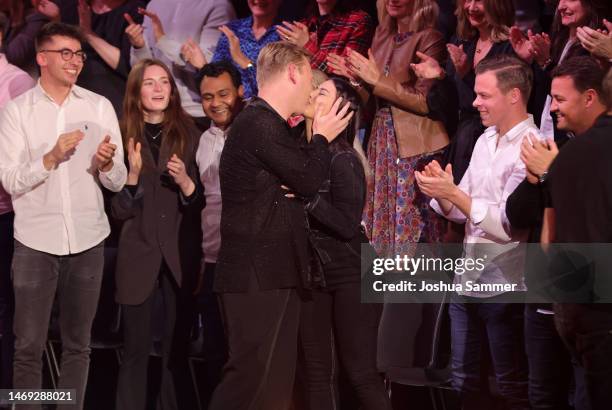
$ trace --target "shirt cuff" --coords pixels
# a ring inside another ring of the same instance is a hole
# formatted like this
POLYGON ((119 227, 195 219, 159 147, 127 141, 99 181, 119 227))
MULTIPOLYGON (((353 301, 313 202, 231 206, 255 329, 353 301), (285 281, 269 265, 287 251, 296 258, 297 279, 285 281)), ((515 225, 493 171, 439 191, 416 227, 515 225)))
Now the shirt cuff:
POLYGON ((433 198, 432 198, 429 203, 430 207, 438 214, 442 216, 446 216, 445 215, 438 202, 437 199, 433 198))
POLYGON ((470 219, 474 224, 478 224, 482 222, 486 216, 488 211, 488 203, 481 200, 476 199, 472 199, 470 214, 470 219))
POLYGON ((107 171, 98 170, 100 178, 105 180, 110 183, 110 187, 108 184, 102 184, 107 188, 112 191, 117 192, 123 187, 126 181, 127 176, 127 172, 124 172, 126 166, 113 160, 113 165, 111 169, 107 171))
POLYGON ((329 143, 328 141, 323 135, 319 134, 315 134, 312 138, 312 143, 317 143, 315 142, 323 143, 327 146, 329 143))
POLYGON ((132 46, 132 51, 134 58, 138 61, 148 58, 152 58, 152 55, 147 44, 146 41, 144 46, 140 48, 136 48, 132 46))
POLYGON ((44 165, 44 156, 39 159, 41 160, 33 161, 30 166, 30 170, 31 174, 35 176, 38 179, 42 180, 49 176, 51 172, 51 170, 47 170, 44 165))
POLYGON ((181 65, 186 65, 186 62, 181 58, 180 53, 180 44, 165 35, 159 39, 157 43, 157 48, 170 60, 176 64, 181 65))

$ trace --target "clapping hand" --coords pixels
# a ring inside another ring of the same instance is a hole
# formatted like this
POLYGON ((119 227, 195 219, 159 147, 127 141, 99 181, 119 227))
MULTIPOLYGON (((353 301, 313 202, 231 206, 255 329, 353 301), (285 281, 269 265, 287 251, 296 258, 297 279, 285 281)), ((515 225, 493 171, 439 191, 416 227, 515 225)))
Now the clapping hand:
POLYGON ((410 66, 419 78, 428 79, 438 79, 442 77, 444 73, 444 71, 437 60, 432 57, 425 54, 417 50, 416 55, 422 61, 419 63, 411 63, 410 66))
POLYGON ((292 22, 283 21, 282 25, 277 25, 277 31, 282 39, 303 48, 309 39, 309 34, 308 27, 304 24, 300 22, 292 22))
POLYGON ((453 44, 447 44, 447 48, 451 61, 455 68, 456 73, 462 78, 468 73, 470 69, 468 57, 463 48, 463 44, 457 46, 453 44))
POLYGON ((368 51, 368 58, 349 48, 347 59, 349 74, 354 77, 358 77, 370 85, 374 85, 380 80, 381 74, 370 48, 368 51))
POLYGON ((142 25, 135 22, 132 17, 128 13, 124 13, 124 18, 129 23, 125 31, 132 46, 137 49, 141 48, 145 46, 145 40, 143 34, 143 29, 142 25))
POLYGON ((157 14, 144 8, 138 8, 138 13, 151 19, 153 32, 156 41, 159 41, 165 34, 162 22, 157 14))
POLYGON ((130 138, 127 145, 128 153, 129 170, 127 184, 130 185, 136 185, 143 166, 141 151, 141 143, 139 142, 135 144, 133 138, 130 138))
POLYGON ((246 69, 251 62, 243 53, 240 47, 240 40, 230 28, 224 25, 218 29, 228 38, 229 48, 230 54, 235 63, 239 65, 242 69, 246 69))
POLYGON ((91 25, 91 9, 88 3, 84 0, 78 0, 78 4, 77 8, 79 17, 79 26, 85 35, 91 34, 92 30, 91 25))
POLYGON ((60 21, 60 11, 58 6, 53 2, 49 0, 40 0, 36 8, 37 11, 47 17, 52 21, 60 21))
POLYGON ((193 193, 195 189, 195 185, 192 180, 187 173, 187 171, 184 162, 174 153, 167 164, 167 168, 170 174, 174 181, 179 187, 185 196, 189 196, 193 193))
POLYGON ((415 171, 415 178, 420 189, 424 194, 433 198, 449 200, 457 188, 454 182, 451 163, 447 164, 446 168, 443 170, 440 165, 435 159, 425 166, 424 171, 415 171))
POLYGON ((60 135, 51 151, 44 155, 43 159, 43 163, 46 169, 50 170, 55 167, 60 163, 68 159, 74 152, 79 143, 81 142, 85 134, 80 130, 76 130, 71 132, 65 133, 60 135))
POLYGON ((326 61, 328 69, 330 69, 333 74, 342 76, 349 79, 354 81, 355 79, 348 68, 347 57, 343 56, 333 53, 329 53, 327 56, 326 61))
POLYGON ((516 26, 512 26, 510 29, 510 33, 509 40, 512 46, 514 51, 521 59, 530 65, 534 57, 534 53, 533 48, 529 39, 532 35, 531 29, 528 32, 528 36, 524 35, 522 31, 516 26))
POLYGON ((530 31, 529 35, 529 39, 532 50, 532 53, 535 60, 540 66, 544 66, 546 64, 550 61, 550 57, 551 43, 550 37, 545 33, 533 34, 530 31))
POLYGON ((194 68, 200 69, 206 65, 207 61, 205 56, 198 44, 190 38, 181 46, 181 54, 186 62, 190 63, 194 68))
POLYGON ((604 18, 604 23, 607 29, 608 30, 595 30, 587 26, 578 28, 576 34, 583 47, 591 53, 597 56, 607 59, 612 59, 612 23, 605 19, 604 18))
POLYGON ((552 162, 559 152, 554 140, 540 141, 532 134, 528 134, 522 141, 520 158, 524 162, 528 172, 538 177, 545 173, 549 168, 552 162))
POLYGON ((98 169, 103 172, 107 172, 111 170, 113 166, 113 159, 117 146, 117 145, 110 142, 110 136, 106 135, 103 140, 99 145, 97 151, 95 155, 95 160, 97 164, 98 169))

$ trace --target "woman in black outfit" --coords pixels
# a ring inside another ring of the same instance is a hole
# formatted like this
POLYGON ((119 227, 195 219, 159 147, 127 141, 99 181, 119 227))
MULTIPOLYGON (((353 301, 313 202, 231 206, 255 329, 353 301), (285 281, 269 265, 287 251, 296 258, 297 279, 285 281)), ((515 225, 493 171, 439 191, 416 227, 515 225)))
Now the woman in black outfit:
POLYGON ((199 217, 203 202, 203 194, 199 181, 195 157, 199 134, 187 113, 183 111, 175 83, 169 70, 161 61, 146 59, 135 65, 128 78, 121 128, 129 163, 128 183, 112 200, 113 216, 124 222, 119 240, 116 273, 116 301, 121 304, 124 336, 124 354, 118 377, 116 408, 120 410, 144 410, 147 396, 147 365, 152 345, 154 324, 161 319, 163 324, 162 351, 162 377, 157 409, 175 409, 185 395, 174 390, 190 384, 180 379, 185 361, 179 356, 186 351, 188 328, 182 321, 190 316, 185 311, 199 270, 201 234, 199 217), (159 288, 163 301, 163 318, 155 317, 156 295, 159 288))
POLYGON ((366 161, 352 148, 360 116, 360 97, 347 81, 335 78, 322 83, 313 93, 310 113, 306 113, 307 138, 311 133, 311 119, 315 109, 327 112, 338 97, 350 102, 352 110, 357 111, 344 132, 329 145, 332 156, 329 180, 324 183, 315 197, 309 200, 305 206, 313 251, 314 265, 321 268, 313 273, 313 289, 308 300, 302 307, 300 330, 300 343, 304 359, 304 372, 308 409, 325 410, 337 408, 338 395, 335 387, 337 367, 335 361, 336 352, 339 357, 362 408, 366 410, 392 409, 382 380, 376 369, 377 331, 383 305, 365 304, 360 303, 361 257, 361 244, 369 242, 360 225, 365 199, 366 187, 363 163, 366 161))

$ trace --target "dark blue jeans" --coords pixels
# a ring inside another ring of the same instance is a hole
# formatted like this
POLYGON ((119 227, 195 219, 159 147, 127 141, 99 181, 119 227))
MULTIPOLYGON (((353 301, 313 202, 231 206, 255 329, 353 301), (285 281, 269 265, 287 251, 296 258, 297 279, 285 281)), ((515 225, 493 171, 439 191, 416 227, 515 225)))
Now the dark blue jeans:
POLYGON ((11 264, 13 252, 13 226, 14 212, 4 214, 0 215, 0 343, 0 389, 9 389, 12 385, 12 367, 14 338, 12 328, 14 308, 13 291, 10 276, 11 264))
MULTIPOLYGON (((91 329, 98 303, 103 273, 104 257, 103 242, 81 253, 61 256, 53 255, 35 250, 15 241, 12 268, 15 299, 15 314, 14 319, 15 345, 13 385, 15 389, 40 389, 42 381, 42 355, 47 336, 53 303, 57 293, 62 349, 58 389, 76 389, 76 401, 75 410, 82 409, 89 366, 91 329)), ((19 409, 40 409, 40 405, 26 405, 19 409)))
POLYGON ((554 326, 554 316, 536 312, 539 305, 525 305, 525 342, 529 366, 529 392, 530 404, 534 410, 550 409, 555 410, 569 410, 569 391, 571 383, 571 376, 572 368, 569 354, 566 349, 554 326))
POLYGON ((472 395, 482 390, 481 359, 482 344, 487 342, 490 353, 498 391, 505 402, 507 409, 529 410, 529 405, 527 389, 528 385, 527 366, 523 338, 523 304, 491 303, 493 299, 489 298, 487 303, 483 303, 479 298, 461 297, 455 294, 451 299, 449 310, 451 321, 452 387, 464 395, 472 395))

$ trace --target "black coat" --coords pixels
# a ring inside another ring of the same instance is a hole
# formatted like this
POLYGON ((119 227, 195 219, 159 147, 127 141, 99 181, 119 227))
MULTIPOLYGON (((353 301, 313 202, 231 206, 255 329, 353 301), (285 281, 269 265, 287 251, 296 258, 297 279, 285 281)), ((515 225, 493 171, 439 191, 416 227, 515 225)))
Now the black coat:
POLYGON ((218 292, 246 292, 254 275, 260 290, 298 287, 308 282, 307 238, 304 217, 303 203, 285 197, 286 191, 280 185, 285 185, 298 195, 304 197, 313 197, 321 184, 328 176, 330 156, 325 138, 316 134, 311 145, 301 148, 298 140, 293 137, 285 120, 262 99, 256 98, 237 116, 232 125, 221 156, 219 173, 222 197, 221 246, 216 268, 214 290, 218 292))
POLYGON ((362 243, 368 244, 368 240, 361 228, 361 219, 365 201, 366 190, 363 166, 356 154, 350 151, 335 153, 331 161, 330 179, 323 184, 318 193, 305 207, 308 215, 311 232, 311 243, 314 247, 315 255, 320 260, 326 285, 328 286, 346 282, 359 282, 361 277, 361 247, 362 243))
MULTIPOLYGON (((195 159, 195 154, 200 133, 194 128, 185 151, 186 158, 181 158, 187 167, 187 171, 196 185, 196 191, 189 198, 185 198, 178 187, 164 171, 170 155, 167 149, 162 145, 157 169, 144 169, 140 176, 135 195, 126 186, 112 199, 112 214, 115 218, 124 221, 118 245, 116 273, 116 299, 118 303, 132 305, 141 304, 152 292, 159 274, 163 257, 178 286, 187 289, 191 289, 200 268, 202 236, 201 232, 200 215, 203 204, 203 194, 195 159)), ((142 148, 143 163, 156 164, 149 145, 145 138, 142 148)))

